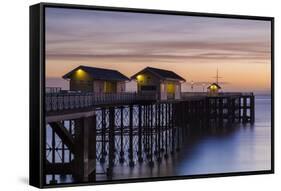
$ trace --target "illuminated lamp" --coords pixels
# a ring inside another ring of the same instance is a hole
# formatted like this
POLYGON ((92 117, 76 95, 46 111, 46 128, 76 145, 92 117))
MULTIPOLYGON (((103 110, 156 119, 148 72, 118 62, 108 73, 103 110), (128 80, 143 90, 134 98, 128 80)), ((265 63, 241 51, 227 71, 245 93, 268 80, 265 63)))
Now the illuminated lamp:
POLYGON ((78 69, 76 72, 76 76, 79 78, 82 78, 85 74, 85 73, 82 69, 78 69))
POLYGON ((218 89, 216 85, 211 85, 210 89, 215 91, 216 90, 218 89))
POLYGON ((139 81, 139 82, 143 80, 144 78, 144 76, 142 75, 138 75, 137 77, 137 81, 139 81))

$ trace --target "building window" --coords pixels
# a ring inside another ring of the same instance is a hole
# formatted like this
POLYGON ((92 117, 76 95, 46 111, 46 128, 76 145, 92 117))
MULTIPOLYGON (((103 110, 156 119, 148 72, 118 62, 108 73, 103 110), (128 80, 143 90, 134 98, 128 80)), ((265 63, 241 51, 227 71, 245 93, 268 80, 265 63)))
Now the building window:
POLYGON ((175 93, 175 85, 171 83, 168 83, 167 86, 167 93, 175 93))

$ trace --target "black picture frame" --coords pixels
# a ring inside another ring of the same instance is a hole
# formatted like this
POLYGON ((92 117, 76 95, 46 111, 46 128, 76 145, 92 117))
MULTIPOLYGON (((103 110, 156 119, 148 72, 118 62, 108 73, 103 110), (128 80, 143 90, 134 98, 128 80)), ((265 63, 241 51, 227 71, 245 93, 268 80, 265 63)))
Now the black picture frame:
POLYGON ((30 6, 30 87, 30 130, 29 128, 30 134, 29 171, 29 184, 36 187, 41 188, 75 186, 90 185, 107 184, 124 183, 141 182, 154 181, 173 180, 197 178, 223 177, 230 176, 255 175, 260 174, 269 174, 274 173, 274 17, 251 16, 247 15, 218 14, 214 13, 200 13, 194 12, 172 11, 164 10, 142 9, 129 8, 96 6, 64 4, 44 3, 40 3, 35 5, 30 6), (54 185, 45 185, 43 173, 44 169, 43 152, 44 154, 44 134, 45 120, 44 116, 45 106, 45 28, 45 9, 46 7, 92 10, 113 11, 122 12, 145 13, 171 15, 179 15, 204 17, 227 18, 247 19, 254 20, 271 21, 271 169, 264 171, 234 172, 226 173, 208 174, 194 175, 178 176, 145 178, 120 180, 101 181, 93 183, 69 183, 54 185))

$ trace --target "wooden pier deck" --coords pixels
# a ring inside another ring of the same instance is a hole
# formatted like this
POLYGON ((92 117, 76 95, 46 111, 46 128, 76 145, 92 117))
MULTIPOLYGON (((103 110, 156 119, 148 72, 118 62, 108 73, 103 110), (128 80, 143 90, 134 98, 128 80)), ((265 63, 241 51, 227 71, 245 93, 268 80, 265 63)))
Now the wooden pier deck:
POLYGON ((147 163, 149 168, 153 168, 155 163, 159 163, 180 150, 181 146, 188 134, 194 131, 198 128, 211 128, 212 125, 222 129, 225 125, 240 123, 254 123, 254 97, 253 93, 222 93, 215 96, 210 96, 204 93, 183 93, 180 100, 167 100, 163 101, 157 100, 151 95, 128 94, 117 97, 110 95, 106 95, 109 97, 100 97, 89 94, 52 94, 46 95, 46 131, 51 132, 49 140, 46 145, 46 175, 53 175, 52 181, 46 184, 52 184, 56 183, 55 174, 71 174, 79 182, 83 182, 96 181, 96 177, 103 173, 110 181, 114 176, 114 166, 121 164, 126 164, 130 168, 134 168, 136 163, 147 163), (98 172, 98 166, 101 166, 103 170, 98 172))

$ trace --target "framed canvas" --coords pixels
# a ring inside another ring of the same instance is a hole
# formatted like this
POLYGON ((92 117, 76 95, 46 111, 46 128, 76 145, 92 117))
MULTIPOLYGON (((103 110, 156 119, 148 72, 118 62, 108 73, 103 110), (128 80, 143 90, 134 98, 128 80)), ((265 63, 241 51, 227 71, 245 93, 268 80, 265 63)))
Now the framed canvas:
POLYGON ((43 3, 30 6, 30 184, 41 188, 80 185, 169 180, 192 178, 263 174, 274 173, 274 18, 270 17, 202 13, 141 9, 122 8, 43 3))

